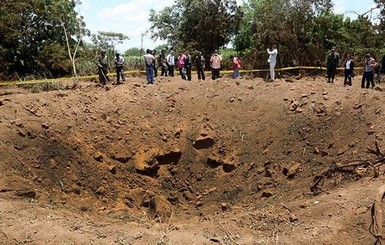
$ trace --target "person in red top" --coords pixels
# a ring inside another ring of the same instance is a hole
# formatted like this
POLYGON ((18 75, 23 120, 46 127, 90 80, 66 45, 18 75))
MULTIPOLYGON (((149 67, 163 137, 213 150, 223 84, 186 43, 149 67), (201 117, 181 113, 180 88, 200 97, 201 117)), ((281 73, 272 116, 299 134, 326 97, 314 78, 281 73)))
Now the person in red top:
POLYGON ((239 71, 241 67, 241 62, 239 56, 232 56, 231 54, 230 58, 232 61, 232 65, 233 73, 232 77, 235 78, 233 79, 240 78, 239 71))
POLYGON ((186 60, 186 55, 184 53, 180 53, 180 54, 177 59, 177 66, 179 70, 181 77, 184 80, 186 80, 185 66, 186 60))

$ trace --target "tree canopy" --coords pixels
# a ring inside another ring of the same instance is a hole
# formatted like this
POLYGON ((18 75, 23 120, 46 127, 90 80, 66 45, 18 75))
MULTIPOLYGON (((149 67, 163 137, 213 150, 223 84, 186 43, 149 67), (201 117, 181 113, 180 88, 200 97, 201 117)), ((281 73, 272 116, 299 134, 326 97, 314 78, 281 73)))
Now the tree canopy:
POLYGON ((236 1, 232 0, 177 0, 173 6, 166 7, 158 13, 153 10, 150 11, 150 16, 149 20, 152 24, 150 29, 152 32, 152 37, 167 41, 170 47, 177 49, 184 49, 199 50, 208 53, 213 51, 228 44, 237 31, 242 17, 242 12, 236 1))
MULTIPOLYGON (((148 30, 154 40, 164 40, 168 46, 177 52, 187 50, 193 51, 200 50, 207 56, 217 49, 228 47, 231 43, 235 51, 242 55, 244 65, 254 68, 266 65, 266 48, 276 43, 279 51, 278 64, 282 66, 295 65, 311 65, 322 63, 331 47, 336 46, 341 55, 351 53, 360 58, 367 52, 382 56, 385 52, 383 41, 385 37, 385 0, 373 0, 374 4, 359 13, 351 13, 352 19, 334 12, 332 0, 244 0, 240 7, 235 0, 175 0, 173 4, 159 11, 150 10, 149 15, 150 29, 148 30)), ((0 6, 0 75, 1 79, 22 77, 28 74, 44 77, 54 77, 67 75, 86 74, 87 68, 91 73, 95 71, 94 59, 99 48, 106 48, 112 56, 116 45, 129 38, 125 34, 108 31, 100 31, 91 35, 91 43, 86 43, 84 37, 90 34, 82 17, 76 11, 76 6, 80 4, 80 0, 27 0, 23 1, 3 0, 0 6)), ((142 49, 127 50, 126 55, 141 56, 142 49)), ((126 50, 119 50, 124 54, 126 50)))
POLYGON ((30 0, 20 1, 4 0, 0 6, 0 72, 4 74, 12 74, 17 73, 21 75, 28 73, 45 73, 43 74, 51 73, 55 75, 63 75, 70 72, 70 64, 63 32, 63 25, 66 26, 69 36, 76 36, 78 32, 78 25, 73 24, 78 18, 75 8, 77 1, 71 0, 50 1, 48 0, 30 0))

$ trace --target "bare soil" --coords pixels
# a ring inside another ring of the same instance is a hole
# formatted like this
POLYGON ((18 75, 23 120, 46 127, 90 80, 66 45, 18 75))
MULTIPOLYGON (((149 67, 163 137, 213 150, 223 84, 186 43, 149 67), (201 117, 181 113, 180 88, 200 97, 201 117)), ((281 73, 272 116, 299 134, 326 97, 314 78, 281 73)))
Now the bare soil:
POLYGON ((156 78, 155 85, 146 85, 144 77, 131 77, 125 84, 101 86, 91 82, 82 82, 74 88, 33 93, 31 89, 10 87, 0 89, 0 244, 249 244, 374 244, 375 239, 369 231, 374 195, 385 180, 383 168, 376 177, 372 168, 355 168, 351 171, 328 174, 315 191, 310 190, 314 178, 334 164, 345 164, 354 160, 372 160, 377 158, 366 150, 377 141, 380 148, 385 148, 384 135, 385 99, 380 87, 373 89, 361 89, 359 78, 354 78, 353 87, 342 87, 342 78, 329 85, 323 77, 283 78, 272 83, 256 78, 231 79, 226 77, 215 81, 184 81, 177 78, 156 78))

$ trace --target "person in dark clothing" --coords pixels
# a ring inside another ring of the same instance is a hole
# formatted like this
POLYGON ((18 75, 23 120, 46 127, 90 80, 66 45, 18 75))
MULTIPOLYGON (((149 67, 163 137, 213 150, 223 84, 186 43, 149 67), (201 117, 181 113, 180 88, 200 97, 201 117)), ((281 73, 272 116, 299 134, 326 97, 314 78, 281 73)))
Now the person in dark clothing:
POLYGON ((103 85, 106 85, 109 81, 109 79, 107 75, 108 71, 108 58, 105 50, 101 50, 100 53, 97 58, 97 62, 99 78, 99 82, 103 85))
POLYGON ((385 74, 385 55, 384 55, 381 61, 381 69, 380 67, 381 74, 385 74))
POLYGON ((336 51, 336 49, 337 48, 333 47, 330 54, 328 55, 327 60, 327 82, 330 83, 334 83, 334 80, 336 72, 339 62, 339 55, 336 51))
POLYGON ((204 72, 205 68, 205 60, 204 56, 203 56, 201 51, 199 51, 198 54, 195 59, 195 63, 197 70, 198 80, 205 80, 205 76, 204 72))
POLYGON ((192 64, 191 56, 188 51, 185 51, 186 60, 185 61, 185 65, 186 77, 188 81, 191 81, 192 77, 191 78, 192 64))
POLYGON ((354 63, 352 55, 348 54, 346 60, 345 59, 344 70, 344 76, 345 74, 344 82, 344 86, 348 85, 351 86, 352 86, 352 77, 355 75, 353 74, 354 68, 354 63))
POLYGON ((371 58, 370 54, 366 54, 365 57, 363 69, 364 69, 361 86, 363 88, 365 88, 365 80, 367 80, 366 84, 366 88, 370 88, 369 87, 371 84, 373 89, 375 85, 374 82, 374 68, 376 65, 374 58, 371 58))
POLYGON ((160 54, 159 57, 159 62, 161 69, 161 76, 166 76, 167 78, 168 68, 167 60, 166 56, 165 51, 166 50, 162 49, 160 54))
POLYGON ((124 71, 124 58, 118 53, 116 53, 116 56, 114 60, 116 73, 117 77, 117 81, 116 84, 120 84, 120 77, 122 80, 122 82, 125 82, 125 79, 123 71, 124 71))
POLYGON ((152 52, 152 54, 155 58, 153 62, 154 77, 157 77, 158 73, 158 68, 157 70, 158 66, 158 63, 156 53, 157 51, 154 49, 152 52))

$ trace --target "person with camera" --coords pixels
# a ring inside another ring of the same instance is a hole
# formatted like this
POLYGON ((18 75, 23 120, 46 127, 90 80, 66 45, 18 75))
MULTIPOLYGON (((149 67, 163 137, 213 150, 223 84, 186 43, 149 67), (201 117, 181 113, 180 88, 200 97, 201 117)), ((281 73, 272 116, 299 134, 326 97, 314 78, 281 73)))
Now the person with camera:
POLYGON ((210 63, 212 71, 212 80, 215 80, 219 78, 220 76, 220 71, 221 67, 222 57, 219 55, 217 50, 215 50, 213 55, 212 55, 210 59, 210 63))

